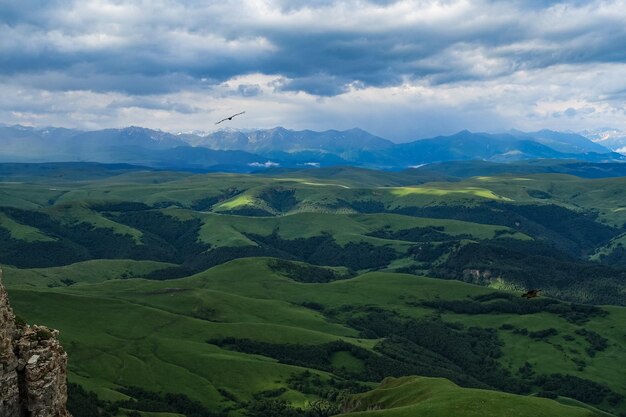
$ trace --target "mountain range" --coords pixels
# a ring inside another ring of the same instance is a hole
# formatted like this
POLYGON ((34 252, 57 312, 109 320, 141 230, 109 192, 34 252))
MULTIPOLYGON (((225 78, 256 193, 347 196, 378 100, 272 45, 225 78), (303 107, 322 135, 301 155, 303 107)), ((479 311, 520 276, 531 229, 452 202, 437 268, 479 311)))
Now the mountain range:
POLYGON ((176 134, 134 126, 125 128, 88 131, 60 128, 36 128, 17 125, 13 126, 0 126, 0 162, 60 162, 83 161, 107 163, 128 163, 153 167, 198 170, 249 171, 279 166, 288 168, 344 165, 393 170, 401 169, 439 162, 477 160, 495 162, 507 162, 534 159, 572 159, 591 162, 626 161, 626 157, 582 135, 545 130, 534 132, 510 131, 496 134, 472 132, 465 130, 452 135, 422 139, 399 144, 357 128, 343 131, 331 130, 319 132, 310 130, 294 131, 280 127, 247 131, 223 130, 205 135, 186 133, 176 134))
POLYGON ((601 129, 587 130, 580 132, 581 135, 607 148, 619 153, 626 154, 626 132, 619 129, 611 128, 599 128, 601 129))

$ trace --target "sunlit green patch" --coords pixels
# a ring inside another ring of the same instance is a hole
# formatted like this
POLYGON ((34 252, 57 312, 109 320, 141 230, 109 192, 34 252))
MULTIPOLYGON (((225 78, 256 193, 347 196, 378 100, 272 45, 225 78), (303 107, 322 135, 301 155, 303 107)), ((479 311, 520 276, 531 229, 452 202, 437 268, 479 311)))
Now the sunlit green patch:
POLYGON ((503 201, 514 201, 509 198, 498 195, 492 191, 487 189, 476 187, 450 188, 451 189, 427 187, 394 187, 389 189, 393 195, 401 197, 407 196, 415 194, 420 195, 443 196, 454 194, 464 194, 470 196, 503 201))
POLYGON ((349 189, 350 187, 340 184, 321 183, 307 182, 305 181, 301 183, 303 184, 317 186, 333 186, 349 189))
POLYGON ((230 210, 241 207, 248 206, 252 206, 256 204, 254 198, 248 195, 241 195, 215 206, 219 209, 223 209, 230 210))
POLYGON ((517 181, 533 181, 535 180, 530 178, 516 177, 511 178, 507 177, 503 177, 497 176, 499 177, 487 176, 478 176, 473 178, 482 181, 497 182, 501 182, 503 179, 517 181))

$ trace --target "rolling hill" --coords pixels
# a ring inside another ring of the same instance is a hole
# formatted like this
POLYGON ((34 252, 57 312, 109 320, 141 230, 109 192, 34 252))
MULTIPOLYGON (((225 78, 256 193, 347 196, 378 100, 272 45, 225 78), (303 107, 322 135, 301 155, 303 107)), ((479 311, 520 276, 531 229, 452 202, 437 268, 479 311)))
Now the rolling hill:
MULTIPOLYGON (((626 412, 624 369, 626 271, 619 261, 626 221, 624 177, 585 179, 571 175, 519 173, 462 178, 452 170, 385 172, 350 167, 279 171, 275 175, 177 172, 143 169, 134 166, 32 165, 0 165, 0 258, 14 311, 24 319, 57 328, 69 356, 70 404, 74 417, 123 415, 264 417, 349 415, 360 416, 448 415, 454 406, 460 415, 554 415, 607 416, 626 412), (519 295, 529 288, 542 288, 542 296, 528 301, 519 295)), ((567 166, 574 173, 593 171, 595 165, 520 163, 521 168, 567 166)), ((477 164, 475 170, 497 170, 500 164, 477 164)))
POLYGON ((486 416, 514 416, 529 415, 550 417, 563 416, 578 416, 585 417, 610 415, 599 410, 563 404, 543 398, 518 396, 481 390, 461 388, 447 380, 418 377, 404 377, 396 379, 392 378, 384 380, 378 388, 370 392, 355 396, 347 406, 352 412, 341 415, 354 417, 385 416, 401 417, 406 416, 449 416, 453 413, 460 415, 481 417, 486 416))

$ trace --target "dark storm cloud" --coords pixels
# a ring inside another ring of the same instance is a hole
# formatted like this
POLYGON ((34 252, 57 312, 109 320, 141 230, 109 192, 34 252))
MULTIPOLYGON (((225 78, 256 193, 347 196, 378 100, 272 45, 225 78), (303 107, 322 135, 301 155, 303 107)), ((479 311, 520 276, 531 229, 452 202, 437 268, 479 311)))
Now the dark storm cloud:
MULTIPOLYGON (((454 1, 431 2, 359 1, 338 2, 333 0, 212 3, 174 0, 113 2, 101 1, 27 1, 0 4, 0 74, 27 85, 60 90, 118 91, 133 94, 156 94, 218 84, 234 77, 254 73, 272 74, 288 78, 280 90, 295 90, 323 96, 342 94, 355 84, 378 87, 396 85, 406 80, 420 80, 432 84, 443 84, 469 80, 488 80, 524 69, 546 68, 554 65, 626 62, 626 27, 622 2, 479 1, 468 4, 454 1)), ((244 96, 255 91, 239 91, 244 96)))
POLYGON ((147 74, 139 73, 132 73, 124 74, 103 72, 99 69, 95 69, 90 65, 78 65, 70 70, 64 71, 59 70, 40 72, 22 72, 14 74, 13 77, 0 77, 0 80, 11 80, 15 83, 39 89, 50 91, 90 90, 96 92, 121 92, 132 95, 166 94, 190 88, 199 89, 199 81, 190 75, 178 73, 147 74))
POLYGON ((177 113, 186 114, 192 114, 198 111, 198 109, 185 103, 175 102, 168 100, 162 100, 154 98, 142 97, 133 97, 111 102, 107 107, 108 109, 117 110, 122 109, 137 108, 172 111, 177 113))
POLYGON ((334 76, 323 74, 313 74, 315 75, 299 77, 291 80, 285 80, 277 86, 277 91, 305 91, 318 96, 334 96, 346 92, 348 88, 347 85, 348 79, 341 80, 334 76))

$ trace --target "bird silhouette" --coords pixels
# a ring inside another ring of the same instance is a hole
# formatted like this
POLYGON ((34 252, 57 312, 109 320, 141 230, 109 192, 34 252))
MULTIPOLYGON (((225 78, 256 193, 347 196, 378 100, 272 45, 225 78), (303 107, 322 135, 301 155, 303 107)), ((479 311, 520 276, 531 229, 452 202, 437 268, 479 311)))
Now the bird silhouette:
POLYGON ((215 125, 219 124, 227 120, 232 120, 233 118, 237 116, 245 113, 245 111, 242 111, 242 112, 232 115, 219 121, 215 123, 215 125))
POLYGON ((521 295, 521 297, 528 299, 534 298, 539 296, 540 289, 532 289, 521 295))

